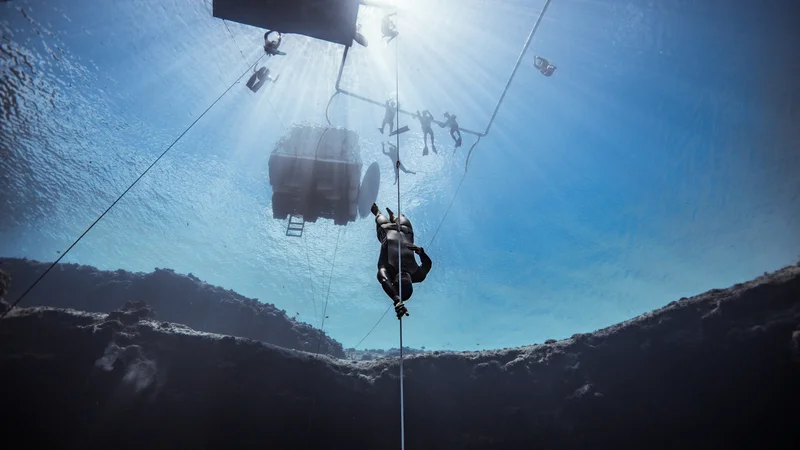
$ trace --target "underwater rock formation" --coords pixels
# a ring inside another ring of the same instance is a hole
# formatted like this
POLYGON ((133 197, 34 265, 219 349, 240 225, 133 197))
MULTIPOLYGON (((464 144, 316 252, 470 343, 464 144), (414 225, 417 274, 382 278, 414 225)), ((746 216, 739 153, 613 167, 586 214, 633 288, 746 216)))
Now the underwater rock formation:
MULTIPOLYGON (((344 357, 342 345, 323 333, 321 343, 319 330, 307 324, 296 321, 273 305, 262 303, 225 289, 207 284, 190 274, 185 276, 166 269, 158 269, 150 273, 133 273, 121 270, 112 272, 75 264, 59 264, 29 293, 20 306, 48 306, 94 312, 109 312, 122 306, 129 301, 146 301, 153 309, 157 319, 186 325, 195 330, 249 338, 292 349, 316 352, 319 345, 319 352, 337 357, 344 357)), ((8 299, 15 300, 50 265, 25 259, 0 258, 0 267, 11 275, 12 281, 8 299)))
MULTIPOLYGON (((606 329, 556 342, 508 350, 464 353, 434 352, 409 357, 405 362, 405 440, 408 449, 685 449, 794 448, 800 437, 800 350, 800 267, 791 266, 751 282, 677 301, 660 309, 606 329)), ((108 315, 40 307, 14 310, 0 324, 0 384, 4 427, 10 437, 24 437, 26 447, 105 449, 177 448, 370 449, 400 448, 398 360, 357 362, 318 357, 246 339, 197 332, 186 327, 150 319, 146 305, 129 303, 120 311, 108 315)))

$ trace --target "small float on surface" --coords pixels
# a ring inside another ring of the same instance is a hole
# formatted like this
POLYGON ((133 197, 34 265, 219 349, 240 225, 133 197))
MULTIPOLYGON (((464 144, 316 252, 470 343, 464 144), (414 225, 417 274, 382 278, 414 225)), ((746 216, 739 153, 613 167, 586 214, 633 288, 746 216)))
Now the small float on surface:
POLYGON ((296 125, 276 145, 269 159, 269 179, 272 190, 272 210, 274 219, 289 219, 286 236, 302 236, 305 222, 315 222, 319 218, 332 219, 336 225, 345 225, 356 220, 359 215, 363 218, 369 213, 369 207, 377 198, 380 181, 380 172, 377 162, 370 165, 360 183, 363 165, 361 158, 358 135, 353 131, 341 128, 301 125, 296 125))

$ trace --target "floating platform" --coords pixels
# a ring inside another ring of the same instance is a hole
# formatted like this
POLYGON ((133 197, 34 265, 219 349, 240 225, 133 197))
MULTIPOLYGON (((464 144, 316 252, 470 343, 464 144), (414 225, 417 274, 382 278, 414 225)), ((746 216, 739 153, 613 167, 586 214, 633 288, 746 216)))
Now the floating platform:
POLYGON ((332 219, 336 225, 345 225, 358 219, 359 204, 372 203, 377 198, 379 178, 376 183, 374 171, 369 171, 363 190, 360 182, 362 167, 358 135, 351 130, 313 126, 296 126, 278 142, 269 159, 269 180, 273 191, 272 200, 273 218, 284 219, 290 216, 302 216, 303 222, 315 222, 319 218, 332 219))
POLYGON ((356 37, 356 26, 360 0, 213 0, 213 17, 236 22, 264 29, 277 31, 283 34, 299 34, 350 47, 356 37))

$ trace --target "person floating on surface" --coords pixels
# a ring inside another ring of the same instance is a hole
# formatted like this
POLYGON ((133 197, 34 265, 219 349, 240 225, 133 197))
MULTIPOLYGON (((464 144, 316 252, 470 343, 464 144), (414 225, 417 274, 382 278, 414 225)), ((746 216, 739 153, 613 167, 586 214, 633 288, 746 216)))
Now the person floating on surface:
POLYGON ((393 39, 399 35, 399 33, 396 29, 396 25, 392 17, 396 15, 396 12, 388 14, 383 17, 381 25, 382 37, 387 40, 385 41, 385 45, 388 45, 393 39))
POLYGON ((431 124, 434 120, 432 114, 428 110, 424 110, 421 114, 418 109, 414 117, 418 118, 422 130, 424 134, 423 139, 424 145, 423 156, 428 155, 427 136, 430 136, 430 140, 432 149, 436 154, 437 152, 434 142, 434 136, 431 124))
POLYGON ((273 30, 271 31, 267 31, 264 36, 264 49, 268 56, 282 55, 287 54, 279 50, 282 40, 282 34, 273 30), (277 40, 270 40, 270 35, 273 33, 277 33, 277 40))
POLYGON ((390 149, 387 151, 385 147, 386 143, 382 143, 382 153, 391 158, 395 171, 395 180, 394 184, 396 184, 399 178, 399 171, 401 170, 406 173, 411 174, 416 174, 416 172, 410 171, 405 168, 403 164, 399 161, 399 157, 397 147, 391 143, 388 143, 390 149))
POLYGON ((410 220, 402 214, 397 218, 389 208, 385 208, 389 215, 388 218, 381 213, 377 205, 373 203, 371 211, 375 216, 377 238, 381 245, 377 277, 385 293, 392 299, 398 319, 410 315, 404 303, 410 298, 413 292, 413 283, 419 283, 425 280, 432 266, 432 262, 422 247, 414 245, 414 234, 410 220), (421 265, 416 262, 415 253, 420 257, 421 265), (402 264, 398 271, 398 262, 402 264))
POLYGON ((554 72, 557 66, 552 65, 548 60, 542 57, 535 56, 534 62, 534 66, 544 75, 550 77, 554 72))
POLYGON ((460 127, 456 121, 456 115, 451 115, 447 112, 445 112, 444 115, 447 120, 443 123, 439 123, 439 126, 443 128, 446 126, 450 126, 450 134, 455 142, 455 146, 454 153, 458 147, 460 147, 462 143, 462 139, 460 131, 460 127))
POLYGON ((270 75, 270 70, 266 66, 259 68, 256 72, 255 69, 253 74, 249 79, 246 85, 252 92, 256 93, 263 85, 266 81, 277 82, 278 76, 273 79, 270 75))
POLYGON ((396 112, 397 105, 394 99, 391 98, 386 100, 385 107, 385 113, 382 125, 378 130, 383 134, 386 125, 389 125, 390 129, 390 135, 393 131, 394 125, 394 120, 396 112))

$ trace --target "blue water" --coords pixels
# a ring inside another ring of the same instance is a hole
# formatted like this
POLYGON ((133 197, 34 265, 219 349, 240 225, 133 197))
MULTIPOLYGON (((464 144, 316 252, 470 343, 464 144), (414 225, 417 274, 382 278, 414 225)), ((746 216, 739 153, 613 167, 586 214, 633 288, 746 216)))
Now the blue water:
MULTIPOLYGON (((721 1, 553 1, 488 134, 475 149, 466 178, 434 243, 428 246, 464 173, 465 154, 475 137, 464 134, 464 146, 456 152, 446 131, 435 127, 438 152, 424 157, 417 121, 401 116, 413 131, 401 136, 401 157, 414 175, 401 174, 400 208, 413 220, 417 238, 435 261, 431 274, 415 291, 404 326, 405 345, 433 349, 482 349, 523 345, 595 330, 711 288, 725 287, 796 261, 800 255, 800 90, 798 86, 797 7, 787 0, 736 5, 721 1), (533 54, 547 56, 559 69, 548 79, 532 68, 533 54)), ((210 1, 29 0, 1 3, 3 112, 0 141, 0 255, 53 261, 174 140, 261 55, 263 30, 213 19, 210 1)), ((166 267, 277 305, 304 321, 319 327, 327 299, 326 332, 349 348, 361 341, 390 304, 375 278, 378 247, 369 217, 343 227, 322 219, 306 226, 303 239, 285 237, 286 221, 272 219, 267 164, 272 147, 292 124, 326 125, 325 106, 333 93, 343 47, 291 34, 281 47, 289 55, 263 60, 280 79, 253 95, 240 80, 62 261, 143 272, 166 267)), ((407 0, 398 18, 400 37, 386 48, 379 40, 380 12, 363 6, 358 19, 371 45, 350 50, 341 87, 379 101, 398 93, 403 109, 428 109, 440 120, 445 110, 457 114, 461 127, 483 131, 543 1, 407 0)), ((365 167, 377 160, 383 173, 378 205, 397 208, 391 161, 380 152, 382 109, 340 94, 330 104, 331 123, 357 131, 365 167)), ((389 312, 359 348, 398 347, 398 322, 389 312)))

